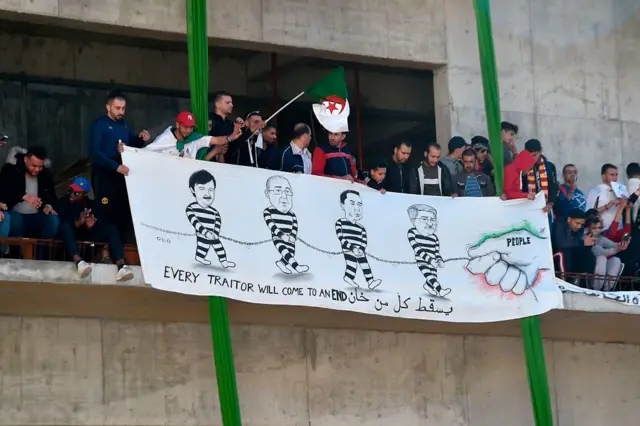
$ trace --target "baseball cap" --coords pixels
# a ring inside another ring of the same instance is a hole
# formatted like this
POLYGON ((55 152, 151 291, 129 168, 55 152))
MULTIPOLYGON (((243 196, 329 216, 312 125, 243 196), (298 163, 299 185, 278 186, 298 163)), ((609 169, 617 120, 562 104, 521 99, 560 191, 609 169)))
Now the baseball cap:
POLYGON ((449 140, 448 144, 448 148, 449 152, 452 152, 457 149, 466 147, 467 145, 465 139, 459 136, 455 136, 449 140))
POLYGON ((91 186, 88 180, 81 176, 77 176, 72 182, 69 186, 72 189, 77 192, 83 193, 87 193, 91 191, 91 186))
POLYGON ((184 111, 179 113, 176 119, 177 123, 183 126, 190 127, 195 127, 196 123, 194 117, 192 113, 187 111, 184 111))
POLYGON ((477 135, 479 136, 474 136, 471 140, 472 147, 475 149, 482 149, 480 148, 488 149, 490 145, 489 140, 485 137, 481 136, 477 135))

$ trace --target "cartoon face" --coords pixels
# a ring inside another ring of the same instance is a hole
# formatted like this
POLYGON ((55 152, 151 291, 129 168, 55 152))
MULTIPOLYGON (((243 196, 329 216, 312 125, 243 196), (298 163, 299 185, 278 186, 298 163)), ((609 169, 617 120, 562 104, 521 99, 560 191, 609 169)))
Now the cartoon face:
POLYGON ((274 208, 283 213, 288 213, 291 209, 293 204, 292 199, 293 193, 290 185, 287 180, 282 178, 283 179, 276 179, 270 182, 265 192, 265 194, 274 208))
POLYGON ((197 183, 192 190, 192 191, 197 203, 202 207, 210 207, 215 199, 215 186, 213 181, 210 181, 203 184, 197 183))
POLYGON ((419 211, 417 216, 414 221, 414 225, 417 231, 422 235, 431 235, 436 232, 437 226, 437 221, 436 216, 433 212, 423 211, 419 211))
POLYGON ((347 196, 342 206, 345 213, 345 217, 352 222, 357 222, 362 219, 363 213, 363 207, 361 199, 358 195, 349 193, 347 196))

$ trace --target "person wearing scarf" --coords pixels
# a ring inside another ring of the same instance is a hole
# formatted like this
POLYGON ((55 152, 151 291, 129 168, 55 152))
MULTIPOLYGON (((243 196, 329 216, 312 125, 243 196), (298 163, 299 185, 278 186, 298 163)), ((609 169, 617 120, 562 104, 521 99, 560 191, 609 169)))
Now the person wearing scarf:
POLYGON ((537 193, 541 191, 545 194, 546 205, 544 209, 545 213, 549 214, 551 223, 553 220, 553 206, 557 198, 558 188, 558 184, 556 168, 554 164, 547 160, 543 153, 542 147, 540 141, 536 139, 530 139, 525 144, 525 150, 533 154, 536 158, 536 162, 533 168, 523 175, 523 187, 526 192, 533 192, 537 193))

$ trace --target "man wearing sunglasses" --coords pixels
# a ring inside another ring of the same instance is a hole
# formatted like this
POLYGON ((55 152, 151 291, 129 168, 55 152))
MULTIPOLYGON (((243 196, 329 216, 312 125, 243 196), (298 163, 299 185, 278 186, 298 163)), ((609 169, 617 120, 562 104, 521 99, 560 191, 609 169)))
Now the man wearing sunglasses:
POLYGON ((64 244, 67 253, 72 259, 81 278, 88 276, 92 270, 92 266, 82 258, 78 249, 77 241, 107 242, 111 258, 115 260, 118 270, 116 277, 116 281, 126 281, 133 278, 133 272, 124 259, 124 246, 114 225, 100 220, 96 217, 93 204, 88 197, 91 187, 89 181, 83 177, 76 177, 69 186, 67 194, 58 201, 58 214, 60 218, 59 235, 64 244))
POLYGON ((493 183, 493 169, 494 171, 493 161, 489 149, 490 146, 489 141, 487 138, 478 135, 473 137, 471 141, 472 148, 476 151, 477 157, 477 163, 476 170, 485 174, 490 177, 493 183))

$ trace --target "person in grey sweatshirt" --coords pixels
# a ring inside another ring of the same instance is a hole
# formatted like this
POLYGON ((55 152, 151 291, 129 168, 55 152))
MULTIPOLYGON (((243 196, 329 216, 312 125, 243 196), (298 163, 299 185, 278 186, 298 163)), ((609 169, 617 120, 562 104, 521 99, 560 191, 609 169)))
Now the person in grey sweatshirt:
POLYGON ((455 136, 449 140, 448 145, 448 153, 446 157, 442 157, 440 161, 449 171, 449 175, 452 177, 459 173, 463 170, 461 159, 462 157, 462 153, 470 146, 466 143, 465 139, 459 136, 455 136))
POLYGON ((594 274, 596 275, 591 286, 592 290, 603 291, 611 291, 615 285, 617 278, 621 271, 621 259, 615 255, 625 250, 628 245, 628 241, 618 244, 601 235, 604 226, 598 217, 589 217, 586 222, 587 235, 595 238, 595 243, 592 248, 592 252, 596 259, 594 274))

